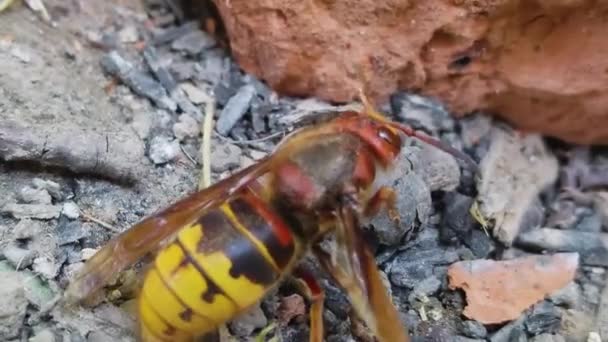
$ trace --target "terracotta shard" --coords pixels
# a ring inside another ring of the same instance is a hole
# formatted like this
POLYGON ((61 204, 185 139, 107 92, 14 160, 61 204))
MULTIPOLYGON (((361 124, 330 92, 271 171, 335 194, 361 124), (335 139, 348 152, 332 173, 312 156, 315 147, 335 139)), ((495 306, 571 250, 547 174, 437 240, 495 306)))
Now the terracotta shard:
POLYGON ((485 260, 463 261, 452 264, 448 271, 449 284, 451 289, 460 288, 465 290, 468 304, 464 311, 465 316, 485 324, 496 324, 506 322, 518 318, 524 310, 543 299, 548 295, 562 288, 574 279, 575 273, 579 263, 579 253, 559 253, 552 255, 544 255, 525 257, 502 261, 485 260))
POLYGON ((242 68, 268 82, 271 87, 282 94, 301 96, 316 96, 325 100, 342 102, 354 99, 357 93, 359 67, 367 60, 370 69, 368 85, 377 101, 382 101, 397 89, 412 90, 442 98, 457 115, 480 109, 494 113, 514 123, 523 130, 536 131, 577 143, 608 143, 608 42, 605 38, 608 31, 608 1, 527 1, 511 0, 489 1, 401 0, 314 0, 309 1, 279 0, 214 0, 225 25, 230 41, 231 50, 242 68))

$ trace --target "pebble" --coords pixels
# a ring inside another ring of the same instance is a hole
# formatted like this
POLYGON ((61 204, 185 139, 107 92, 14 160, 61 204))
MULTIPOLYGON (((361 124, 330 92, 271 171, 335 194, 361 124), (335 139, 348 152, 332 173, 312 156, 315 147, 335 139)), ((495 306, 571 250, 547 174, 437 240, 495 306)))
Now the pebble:
POLYGON ((239 89, 237 93, 232 97, 228 101, 222 110, 216 123, 216 130, 222 135, 227 135, 235 125, 245 114, 249 108, 252 100, 255 95, 255 88, 251 85, 245 85, 239 89))
POLYGON ((473 230, 477 224, 469 212, 469 209, 473 203, 474 199, 471 197, 455 192, 448 192, 445 196, 442 201, 445 207, 443 212, 442 223, 440 227, 440 237, 443 242, 452 242, 460 239, 469 231, 473 230))
POLYGON ((435 266, 450 264, 458 260, 458 254, 454 250, 446 249, 430 249, 426 250, 418 248, 411 248, 397 255, 394 259, 389 268, 389 278, 394 285, 413 289, 420 283, 433 275, 439 276, 433 272, 435 266))
POLYGON ((487 331, 484 325, 476 321, 466 320, 462 322, 461 321, 460 330, 465 336, 473 338, 482 339, 487 336, 487 331))
POLYGON ((430 192, 424 180, 417 173, 409 172, 398 179, 392 184, 388 183, 396 193, 396 210, 399 215, 400 221, 396 222, 391 219, 384 208, 376 215, 372 218, 371 223, 375 233, 381 243, 388 246, 396 245, 400 243, 405 235, 418 225, 427 222, 429 217, 432 205, 430 192))
POLYGON ((13 235, 15 239, 21 240, 25 240, 30 239, 39 234, 42 230, 42 224, 38 221, 34 221, 28 218, 20 220, 14 227, 13 230, 13 235))
POLYGON ((47 328, 42 330, 38 332, 33 336, 28 339, 28 342, 55 342, 56 340, 55 336, 52 330, 47 328))
POLYGON ((0 275, 2 278, 2 286, 0 286, 0 311, 0 340, 5 341, 19 336, 26 313, 28 302, 26 298, 23 284, 24 280, 21 274, 13 271, 5 271, 3 267, 0 271, 0 275))
POLYGON ((173 132, 176 138, 181 142, 187 138, 197 137, 200 132, 200 124, 191 116, 187 114, 183 114, 178 117, 178 121, 173 125, 173 132))
POLYGON ((525 325, 527 332, 532 335, 538 335, 542 333, 555 333, 559 327, 561 320, 561 315, 554 305, 549 302, 544 301, 536 305, 528 316, 525 325))
POLYGON ((179 141, 174 139, 163 136, 156 136, 151 140, 149 150, 149 157, 154 164, 163 164, 169 162, 173 160, 177 157, 180 152, 179 141))
POLYGON ((566 341, 563 336, 562 336, 558 334, 543 334, 532 337, 529 342, 564 342, 566 341))
POLYGON ((471 250, 475 257, 480 258, 485 258, 489 256, 495 249, 494 242, 490 236, 480 229, 473 229, 466 233, 463 237, 463 243, 471 250))
POLYGON ((493 334, 490 339, 490 342, 509 342, 518 341, 513 338, 521 335, 522 332, 525 338, 525 333, 523 330, 523 323, 526 319, 526 315, 522 315, 522 316, 515 320, 505 325, 493 334))
POLYGON ((439 280, 437 276, 433 275, 423 280, 415 286, 412 292, 418 296, 423 295, 428 296, 432 295, 437 292, 440 288, 442 284, 441 280, 439 280))
POLYGON ((413 166, 413 170, 421 176, 431 191, 453 191, 459 186, 461 177, 460 168, 458 163, 454 156, 435 147, 427 144, 422 144, 421 150, 413 150, 412 156, 409 158, 413 166))
POLYGON ((265 327, 269 323, 264 313, 261 309, 259 305, 255 305, 244 313, 235 318, 230 324, 231 331, 236 335, 242 337, 249 337, 254 330, 265 327))
POLYGON ((477 144, 481 139, 491 131, 492 125, 492 119, 490 116, 481 114, 476 114, 474 115, 468 116, 460 120, 461 130, 461 134, 463 142, 465 148, 470 148, 477 144))
MULTIPOLYGON (((203 81, 212 85, 217 89, 228 90, 224 85, 221 85, 223 80, 227 78, 230 71, 230 61, 226 58, 223 50, 219 49, 215 49, 206 53, 200 63, 196 65, 194 70, 196 79, 203 81)), ((229 93, 224 93, 222 98, 217 100, 224 106, 228 98, 224 97, 229 93)), ((234 93, 233 91, 230 96, 234 93)))
POLYGON ((52 200, 51 196, 46 189, 36 188, 27 186, 22 188, 19 192, 18 196, 18 200, 23 203, 36 204, 51 204, 52 200))
POLYGON ((476 180, 478 194, 476 198, 480 215, 488 221, 493 221, 492 234, 506 246, 510 246, 522 228, 522 224, 525 214, 541 191, 554 183, 558 175, 558 163, 557 159, 548 148, 541 136, 534 134, 521 136, 509 129, 496 126, 492 131, 490 148, 479 164, 479 174, 476 180))
POLYGON ((147 44, 142 53, 144 60, 154 76, 160 83, 169 94, 172 94, 177 86, 177 84, 173 76, 165 66, 171 62, 168 58, 164 59, 160 58, 155 47, 151 44, 147 44))
POLYGON ((101 57, 101 64, 104 70, 109 74, 117 77, 134 92, 139 95, 147 98, 160 108, 174 112, 177 108, 177 104, 169 97, 164 87, 157 81, 149 75, 138 70, 128 61, 119 55, 117 51, 113 51, 101 57))
POLYGON ((181 81, 191 80, 194 76, 197 63, 192 61, 186 61, 182 62, 177 62, 173 63, 169 66, 169 70, 177 82, 183 82, 181 81))
POLYGON ((63 204, 62 213, 65 216, 70 219, 74 220, 80 217, 80 210, 76 203, 72 202, 73 201, 68 201, 63 204))
POLYGON ((229 143, 225 142, 221 142, 216 140, 212 146, 211 157, 210 156, 211 170, 214 172, 219 173, 227 171, 240 165, 240 159, 242 152, 241 148, 236 145, 229 143))
POLYGON ((597 233, 572 230, 563 230, 548 228, 540 228, 520 233, 515 242, 520 247, 535 251, 543 250, 546 251, 553 251, 576 252, 581 254, 583 264, 597 266, 608 266, 608 233, 597 233))
POLYGON ((58 245, 61 246, 78 242, 88 236, 89 232, 94 231, 88 224, 85 229, 85 223, 78 221, 60 220, 59 224, 56 226, 55 231, 56 240, 58 245))
POLYGON ((575 282, 573 281, 563 288, 552 294, 549 298, 553 303, 560 306, 564 306, 568 308, 576 308, 580 307, 582 299, 582 295, 580 286, 575 282))
POLYGON ((34 178, 32 181, 33 186, 39 189, 43 189, 47 191, 51 195, 53 199, 57 200, 61 200, 64 197, 61 191, 61 186, 56 182, 49 180, 44 180, 40 178, 34 178))
POLYGON ((60 216, 62 205, 38 204, 6 204, 1 210, 2 212, 10 214, 13 217, 17 219, 28 219, 26 218, 45 220, 56 218, 60 216))
POLYGON ((117 34, 118 38, 118 39, 121 43, 125 44, 126 43, 134 43, 138 41, 139 37, 139 33, 136 26, 130 25, 123 27, 117 34))
POLYGON ((171 46, 172 50, 181 51, 191 55, 196 55, 202 52, 203 50, 208 49, 216 45, 216 41, 211 36, 204 32, 199 30, 194 30, 183 35, 172 42, 171 46))
POLYGON ((9 244, 3 249, 2 253, 6 260, 17 269, 21 269, 29 267, 33 262, 34 258, 37 256, 35 251, 26 249, 19 247, 14 244, 9 244))
POLYGON ((33 265, 33 269, 36 273, 41 275, 47 279, 52 280, 57 276, 59 272, 60 266, 53 258, 46 256, 42 256, 34 259, 33 265))
POLYGON ((208 103, 211 99, 210 95, 202 89, 197 87, 191 83, 183 83, 179 85, 184 92, 185 92, 191 102, 198 105, 208 103))
POLYGON ((555 291, 562 288, 574 279, 579 263, 579 256, 575 253, 559 253, 552 255, 545 255, 525 257, 505 261, 483 260, 464 261, 455 263, 449 267, 448 273, 449 285, 451 289, 460 288, 466 292, 468 304, 463 313, 467 317, 478 321, 484 324, 497 324, 518 318, 523 311, 555 291))
POLYGON ((98 251, 97 249, 89 248, 83 248, 81 251, 82 256, 82 260, 85 261, 89 259, 98 251))

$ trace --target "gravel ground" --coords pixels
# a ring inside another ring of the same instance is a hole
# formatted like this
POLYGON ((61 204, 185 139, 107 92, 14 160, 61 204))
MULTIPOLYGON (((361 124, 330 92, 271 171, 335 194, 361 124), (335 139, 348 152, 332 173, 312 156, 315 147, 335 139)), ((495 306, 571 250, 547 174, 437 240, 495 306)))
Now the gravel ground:
MULTIPOLYGON (((133 320, 128 311, 133 302, 133 275, 127 271, 95 308, 67 308, 54 304, 74 272, 92 252, 119 231, 196 189, 201 167, 201 125, 208 98, 215 99, 216 116, 211 155, 212 180, 218 180, 268 154, 286 133, 300 126, 326 118, 332 112, 357 105, 335 106, 315 100, 280 97, 258 80, 240 70, 221 43, 162 1, 145 1, 145 7, 131 1, 118 0, 94 3, 45 0, 54 25, 47 24, 22 5, 0 14, 0 192, 0 299, 0 341, 133 341, 133 320)), ((369 238, 403 320, 418 341, 599 341, 608 339, 608 290, 605 283, 608 264, 608 196, 606 190, 608 155, 605 149, 578 147, 521 133, 480 113, 456 121, 439 102, 413 94, 397 93, 381 108, 386 114, 439 138, 472 156, 481 166, 477 177, 462 169, 453 157, 410 139, 395 168, 382 182, 397 189, 401 224, 396 230, 382 214, 367 226, 369 238), (498 261, 479 266, 484 259, 498 261), (481 268, 495 273, 474 273, 481 268), (475 296, 486 298, 475 305, 475 296)), ((279 324, 273 332, 287 341, 307 341, 308 331, 305 302, 287 283, 250 312, 228 325, 228 335, 247 342, 272 323, 279 324)), ((321 275, 326 294, 324 317, 329 341, 372 341, 365 328, 351 315, 347 297, 321 275)))

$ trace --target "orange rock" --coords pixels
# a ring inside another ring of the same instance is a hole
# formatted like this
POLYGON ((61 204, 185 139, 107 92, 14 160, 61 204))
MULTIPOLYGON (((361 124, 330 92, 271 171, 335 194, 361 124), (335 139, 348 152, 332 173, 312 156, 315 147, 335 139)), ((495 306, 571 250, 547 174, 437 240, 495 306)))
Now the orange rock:
POLYGON ((503 261, 479 260, 458 262, 451 265, 448 270, 449 285, 451 289, 460 288, 465 290, 468 304, 464 311, 465 316, 485 324, 494 324, 501 323, 518 318, 524 310, 541 300, 546 296, 562 288, 574 279, 579 260, 579 253, 560 253, 552 255, 544 255, 525 257, 503 261))
POLYGON ((225 24, 233 54, 243 68, 269 83, 278 92, 289 95, 316 96, 326 100, 342 102, 355 99, 358 82, 357 69, 363 61, 371 61, 371 77, 369 84, 377 101, 383 101, 397 89, 408 89, 439 97, 459 116, 480 108, 494 113, 514 123, 523 130, 537 131, 569 141, 581 143, 608 143, 608 47, 608 17, 608 2, 579 0, 535 1, 503 0, 493 1, 447 0, 257 0, 214 0, 225 24))

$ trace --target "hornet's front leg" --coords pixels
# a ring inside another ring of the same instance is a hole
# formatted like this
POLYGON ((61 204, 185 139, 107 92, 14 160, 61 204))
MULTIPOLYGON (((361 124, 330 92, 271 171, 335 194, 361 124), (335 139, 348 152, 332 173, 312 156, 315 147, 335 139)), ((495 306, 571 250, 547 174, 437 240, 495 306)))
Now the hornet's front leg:
POLYGON ((388 187, 383 186, 374 194, 368 202, 364 212, 366 216, 370 217, 375 215, 379 213, 382 208, 386 209, 389 217, 393 222, 398 223, 400 222, 400 217, 396 205, 397 196, 394 190, 388 187))
POLYGON ((386 289, 379 272, 373 255, 366 244, 360 225, 360 212, 358 200, 351 194, 345 194, 335 214, 336 218, 336 247, 330 252, 323 250, 320 245, 315 245, 312 250, 322 266, 331 277, 347 292, 352 305, 359 317, 363 320, 380 342, 410 342, 407 329, 401 322, 399 315, 386 289))
POLYGON ((311 302, 310 313, 310 335, 309 342, 322 342, 324 334, 323 315, 324 300, 325 296, 323 290, 316 280, 316 278, 308 270, 301 266, 292 273, 298 282, 300 292, 311 302))

